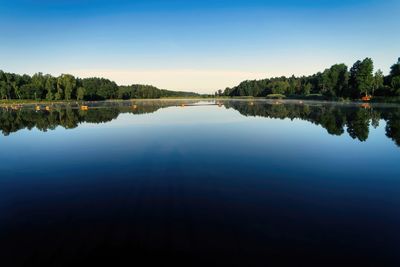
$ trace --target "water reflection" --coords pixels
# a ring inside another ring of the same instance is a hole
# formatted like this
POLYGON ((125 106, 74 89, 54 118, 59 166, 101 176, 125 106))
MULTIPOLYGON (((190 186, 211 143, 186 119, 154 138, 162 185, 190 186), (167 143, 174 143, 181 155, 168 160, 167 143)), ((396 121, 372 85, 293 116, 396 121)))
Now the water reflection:
POLYGON ((377 128, 381 120, 386 121, 386 136, 390 138, 400 147, 400 108, 395 106, 381 105, 349 104, 340 104, 311 102, 307 103, 299 102, 289 102, 285 104, 282 102, 264 102, 230 101, 224 103, 226 107, 238 110, 242 115, 249 116, 258 116, 276 119, 299 119, 311 122, 324 128, 330 135, 341 135, 347 132, 353 139, 357 139, 361 141, 366 141, 369 135, 370 127, 377 128))
POLYGON ((2 266, 74 266, 78 262, 91 266, 98 262, 112 266, 141 261, 158 260, 161 266, 167 257, 187 262, 192 258, 198 265, 259 266, 265 262, 278 262, 280 266, 326 266, 327 258, 331 266, 342 266, 344 261, 350 266, 398 266, 398 262, 400 186, 399 151, 384 134, 399 143, 399 110, 398 106, 323 103, 291 101, 163 101, 86 102, 88 111, 76 104, 29 107, 0 108, 0 127, 6 137, 0 136, 0 257, 2 266), (49 133, 30 132, 26 129, 38 129, 49 133), (360 145, 360 141, 368 138, 370 142, 360 145), (89 125, 85 123, 108 123, 100 125, 89 125))
POLYGON ((69 129, 76 128, 82 123, 103 123, 115 120, 122 112, 135 115, 155 112, 160 109, 175 106, 184 107, 194 105, 215 105, 236 110, 244 116, 255 116, 276 119, 298 119, 310 122, 326 129, 329 134, 339 136, 346 133, 354 139, 366 141, 369 135, 370 127, 377 128, 383 119, 386 123, 386 136, 394 141, 400 147, 400 107, 393 105, 346 104, 292 101, 217 101, 201 102, 193 100, 187 101, 158 100, 156 101, 130 101, 108 102, 97 102, 89 103, 89 110, 82 110, 78 104, 63 104, 48 106, 41 106, 38 111, 35 106, 11 107, 1 107, 0 112, 0 127, 2 134, 6 136, 23 129, 31 129, 36 128, 41 131, 53 130, 59 126, 69 129))
MULTIPOLYGON (((87 110, 82 109, 80 105, 76 104, 57 104, 49 106, 40 106, 39 110, 35 110, 37 106, 31 105, 12 107, 3 106, 0 110, 0 129, 5 136, 23 129, 31 129, 36 128, 41 131, 54 130, 58 125, 67 129, 72 129, 77 127, 82 123, 102 123, 109 122, 115 119, 122 113, 127 113, 136 115, 141 114, 152 113, 162 108, 181 105, 181 101, 118 101, 116 102, 99 102, 85 103, 89 106, 87 110)), ((196 103, 196 101, 185 101, 185 103, 191 104, 196 103)))

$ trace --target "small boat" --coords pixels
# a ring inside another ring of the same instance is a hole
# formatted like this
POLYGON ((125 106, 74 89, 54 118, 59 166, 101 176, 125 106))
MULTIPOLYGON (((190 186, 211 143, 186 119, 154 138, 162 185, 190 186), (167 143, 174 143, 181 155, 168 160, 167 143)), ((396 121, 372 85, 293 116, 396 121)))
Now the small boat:
POLYGON ((363 101, 370 101, 372 97, 368 95, 365 96, 360 99, 363 101))

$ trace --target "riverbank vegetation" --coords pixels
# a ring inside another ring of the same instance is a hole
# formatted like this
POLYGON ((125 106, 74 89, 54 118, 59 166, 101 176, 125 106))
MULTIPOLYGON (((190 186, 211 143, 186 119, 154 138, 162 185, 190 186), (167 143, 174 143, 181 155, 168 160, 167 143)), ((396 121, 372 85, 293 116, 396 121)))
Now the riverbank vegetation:
POLYGON ((127 86, 120 86, 110 80, 102 78, 87 78, 81 79, 69 74, 63 74, 58 77, 55 77, 48 74, 38 73, 31 76, 25 74, 21 75, 13 73, 7 73, 0 70, 0 100, 16 100, 20 101, 27 100, 33 100, 37 101, 46 100, 50 101, 93 100, 124 99, 129 99, 142 98, 140 99, 171 97, 196 97, 201 96, 196 93, 166 90, 157 88, 153 86, 136 84, 127 86))
POLYGON ((389 74, 385 76, 381 70, 374 71, 374 65, 371 57, 366 59, 357 61, 350 69, 344 64, 336 64, 322 72, 319 72, 313 75, 297 77, 293 76, 289 77, 284 76, 260 80, 247 80, 232 88, 226 88, 224 91, 220 90, 215 93, 216 96, 238 97, 245 96, 275 98, 277 97, 282 98, 302 98, 339 100, 348 99, 352 100, 367 96, 372 96, 383 101, 387 100, 393 97, 400 97, 400 57, 396 64, 392 65, 389 74))
MULTIPOLYGON (((374 65, 372 59, 358 60, 350 69, 344 64, 336 64, 329 68, 313 75, 297 77, 293 76, 289 77, 284 76, 260 80, 247 80, 232 88, 227 88, 223 91, 219 89, 214 95, 218 97, 239 98, 260 97, 273 99, 280 98, 288 98, 322 100, 352 100, 364 97, 372 97, 375 102, 400 102, 400 57, 396 64, 392 65, 389 74, 385 76, 381 70, 374 71, 374 65)), ((102 78, 77 78, 69 74, 63 74, 57 77, 41 73, 37 73, 32 76, 4 72, 0 70, 0 102, 23 102, 27 100, 40 101, 92 101, 116 99, 141 99, 214 97, 210 95, 201 95, 197 93, 167 90, 148 85, 135 84, 126 86, 121 86, 108 79, 102 78)))

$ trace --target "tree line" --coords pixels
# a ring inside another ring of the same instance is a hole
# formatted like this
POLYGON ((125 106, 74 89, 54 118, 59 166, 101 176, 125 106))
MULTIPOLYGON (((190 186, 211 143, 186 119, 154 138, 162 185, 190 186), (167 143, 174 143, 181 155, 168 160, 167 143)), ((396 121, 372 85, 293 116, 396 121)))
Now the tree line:
POLYGON ((58 77, 55 77, 48 74, 38 73, 31 76, 25 74, 21 75, 13 73, 7 73, 0 70, 0 99, 13 100, 11 99, 24 100, 67 100, 96 100, 119 99, 146 98, 177 97, 186 97, 199 96, 195 93, 172 91, 160 89, 149 85, 141 85, 119 86, 114 82, 108 79, 102 78, 87 78, 81 79, 69 74, 63 74, 58 77))
POLYGON ((363 60, 358 60, 350 69, 344 64, 336 64, 321 72, 308 76, 295 77, 294 75, 290 77, 285 76, 259 80, 247 80, 232 88, 227 88, 224 90, 219 90, 214 94, 217 96, 228 96, 232 97, 239 96, 243 96, 264 97, 270 95, 276 94, 288 96, 308 96, 314 94, 321 95, 332 98, 336 98, 357 99, 363 96, 400 96, 400 57, 396 64, 392 65, 389 75, 385 76, 381 70, 374 71, 374 66, 372 58, 366 58, 363 60))

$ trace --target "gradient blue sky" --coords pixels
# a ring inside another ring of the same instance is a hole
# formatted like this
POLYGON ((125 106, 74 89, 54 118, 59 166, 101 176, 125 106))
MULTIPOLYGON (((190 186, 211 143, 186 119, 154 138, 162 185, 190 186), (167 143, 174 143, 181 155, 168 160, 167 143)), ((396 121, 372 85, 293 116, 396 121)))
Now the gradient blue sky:
POLYGON ((52 74, 71 73, 79 77, 100 76, 110 78, 121 84, 142 83, 155 85, 161 88, 210 92, 237 84, 243 80, 285 75, 308 75, 324 69, 335 63, 345 63, 350 66, 358 59, 369 57, 374 59, 376 68, 381 68, 385 74, 400 55, 400 0, 353 0, 339 1, 283 0, 279 1, 235 0, 212 0, 195 1, 171 0, 167 1, 157 0, 136 1, 116 0, 112 1, 98 0, 0 0, 0 69, 11 72, 32 74, 39 71, 52 74))

